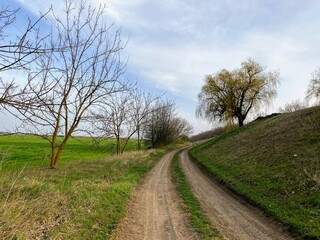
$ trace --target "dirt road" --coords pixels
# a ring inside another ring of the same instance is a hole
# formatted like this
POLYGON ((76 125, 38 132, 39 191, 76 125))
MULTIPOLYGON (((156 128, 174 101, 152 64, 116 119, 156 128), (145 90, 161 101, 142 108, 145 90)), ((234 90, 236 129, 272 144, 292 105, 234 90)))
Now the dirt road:
POLYGON ((277 225, 266 218, 256 209, 250 206, 220 187, 220 185, 202 173, 199 169, 190 159, 188 155, 188 150, 183 150, 181 157, 181 164, 193 191, 200 203, 205 213, 224 237, 226 239, 238 239, 236 240, 244 239, 248 240, 252 239, 257 240, 264 239, 262 240, 291 239, 288 235, 282 232, 277 225))
POLYGON ((147 176, 141 185, 136 191, 133 198, 130 201, 127 216, 120 224, 114 236, 115 239, 140 239, 150 240, 173 239, 199 239, 197 235, 190 228, 185 215, 181 210, 180 201, 176 193, 173 185, 171 181, 170 166, 171 161, 176 151, 173 151, 163 157, 147 176))

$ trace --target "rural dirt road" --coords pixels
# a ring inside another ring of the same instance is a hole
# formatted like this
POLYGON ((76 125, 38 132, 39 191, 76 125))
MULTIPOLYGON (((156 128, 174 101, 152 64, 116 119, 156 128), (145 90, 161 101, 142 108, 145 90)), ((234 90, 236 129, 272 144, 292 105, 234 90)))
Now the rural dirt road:
POLYGON ((245 203, 240 199, 238 199, 231 193, 222 188, 219 184, 204 174, 190 159, 188 154, 188 150, 184 150, 181 155, 181 165, 184 171, 194 193, 198 199, 205 213, 224 237, 226 239, 264 240, 291 239, 287 234, 282 232, 280 228, 275 223, 263 216, 261 212, 245 203))
MULTIPOLYGON (((172 158, 177 150, 165 155, 148 174, 141 184, 135 191, 134 195, 129 202, 127 215, 120 223, 117 229, 113 235, 113 239, 139 239, 151 240, 174 239, 200 239, 199 237, 190 226, 186 217, 181 208, 181 201, 178 196, 171 181, 170 165, 172 158)), ((221 233, 225 239, 266 240, 278 240, 291 239, 290 236, 283 232, 277 224, 263 216, 260 211, 250 206, 224 189, 217 183, 202 172, 190 159, 188 155, 188 150, 184 150, 181 155, 181 165, 185 173, 193 191, 207 216, 221 233)))
POLYGON ((173 185, 171 181, 170 166, 172 158, 177 151, 173 151, 165 155, 157 164, 146 177, 140 186, 135 192, 133 198, 130 200, 128 210, 127 217, 122 220, 114 235, 114 239, 128 239, 132 240, 137 239, 153 240, 172 239, 200 239, 191 229, 186 218, 186 216, 182 211, 179 198, 176 193, 173 185))

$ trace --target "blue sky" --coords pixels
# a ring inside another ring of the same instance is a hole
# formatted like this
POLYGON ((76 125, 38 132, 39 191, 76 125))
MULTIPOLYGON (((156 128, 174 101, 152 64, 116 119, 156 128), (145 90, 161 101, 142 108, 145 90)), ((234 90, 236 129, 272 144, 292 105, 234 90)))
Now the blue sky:
MULTIPOLYGON (((271 70, 280 70, 281 84, 278 90, 278 96, 271 107, 262 111, 269 113, 274 112, 286 103, 299 99, 303 100, 312 73, 320 64, 319 60, 320 52, 320 1, 314 0, 206 0, 199 1, 193 0, 162 0, 157 1, 145 0, 86 0, 92 4, 107 3, 107 20, 123 27, 123 39, 130 38, 124 53, 128 58, 128 76, 150 91, 161 92, 166 91, 168 98, 175 100, 179 114, 193 124, 195 133, 209 129, 213 125, 195 117, 195 111, 197 104, 197 96, 203 83, 205 75, 218 71, 223 68, 232 69, 239 67, 242 61, 249 57, 253 58, 271 70)), ((21 8, 22 20, 27 14, 32 18, 36 16, 39 11, 44 11, 52 4, 57 11, 63 6, 63 0, 0 0, 6 5, 21 8)))

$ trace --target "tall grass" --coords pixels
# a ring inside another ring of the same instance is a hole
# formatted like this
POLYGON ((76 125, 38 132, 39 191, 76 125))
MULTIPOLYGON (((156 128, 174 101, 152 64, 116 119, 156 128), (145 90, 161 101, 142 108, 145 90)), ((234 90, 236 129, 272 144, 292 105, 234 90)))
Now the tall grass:
POLYGON ((221 235, 218 230, 214 228, 207 217, 203 213, 199 202, 191 190, 190 186, 182 169, 180 166, 180 158, 181 150, 173 157, 171 168, 173 182, 174 182, 177 190, 183 202, 184 209, 188 214, 188 218, 192 226, 196 231, 202 239, 223 239, 221 235))
POLYGON ((27 168, 21 167, 11 170, 0 171, 0 239, 108 239, 120 220, 125 214, 126 204, 133 189, 145 174, 165 152, 165 150, 150 151, 144 151, 127 153, 120 157, 114 156, 99 160, 71 162, 63 164, 56 170, 51 170, 47 168, 31 167, 27 168))

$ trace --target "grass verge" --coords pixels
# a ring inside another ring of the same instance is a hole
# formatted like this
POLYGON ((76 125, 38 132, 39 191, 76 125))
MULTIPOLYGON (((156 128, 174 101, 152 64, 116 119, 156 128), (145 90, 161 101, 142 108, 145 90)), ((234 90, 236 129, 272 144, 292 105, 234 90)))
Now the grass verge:
POLYGON ((183 171, 180 166, 179 160, 181 151, 178 151, 173 158, 171 168, 173 181, 180 196, 183 201, 183 205, 185 210, 188 214, 189 220, 192 226, 198 233, 202 239, 223 239, 217 230, 211 225, 210 221, 206 218, 202 212, 200 204, 194 195, 190 188, 190 186, 186 179, 185 175, 183 171))
POLYGON ((261 208, 270 215, 287 226, 292 234, 307 239, 320 239, 320 121, 320 107, 314 107, 292 113, 280 115, 256 121, 214 139, 204 144, 194 147, 190 152, 192 157, 219 180, 261 208))
POLYGON ((0 171, 0 239, 108 239, 120 220, 125 214, 127 202, 133 190, 139 183, 146 172, 152 168, 159 158, 163 156, 166 150, 155 150, 127 153, 120 157, 110 157, 96 161, 81 161, 62 164, 55 170, 50 170, 46 168, 22 168, 10 170, 0 171))

